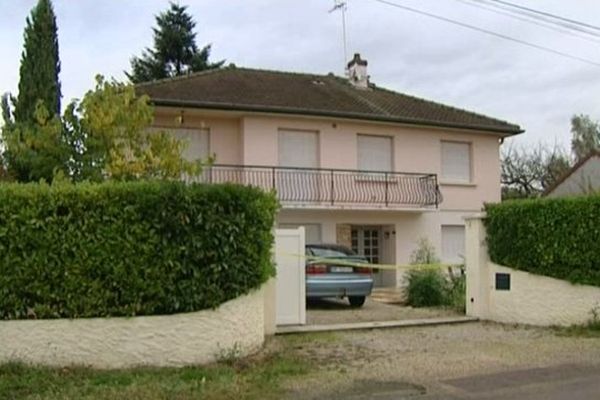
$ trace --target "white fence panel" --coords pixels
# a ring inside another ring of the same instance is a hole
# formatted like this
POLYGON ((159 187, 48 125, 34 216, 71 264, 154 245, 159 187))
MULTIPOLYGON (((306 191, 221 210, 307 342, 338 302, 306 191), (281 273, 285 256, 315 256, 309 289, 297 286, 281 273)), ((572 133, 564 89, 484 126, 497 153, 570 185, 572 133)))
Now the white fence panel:
POLYGON ((296 229, 276 229, 275 242, 275 260, 277 269, 276 286, 276 325, 298 325, 305 324, 306 320, 305 267, 305 232, 303 226, 296 229))

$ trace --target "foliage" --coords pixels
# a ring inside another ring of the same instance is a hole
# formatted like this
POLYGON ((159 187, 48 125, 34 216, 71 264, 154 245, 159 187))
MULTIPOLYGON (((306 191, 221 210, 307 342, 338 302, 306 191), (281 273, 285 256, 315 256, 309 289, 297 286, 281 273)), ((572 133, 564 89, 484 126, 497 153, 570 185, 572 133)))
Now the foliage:
POLYGON ((435 264, 439 263, 440 261, 435 252, 435 248, 426 237, 423 237, 418 240, 417 245, 418 246, 411 254, 410 259, 410 263, 414 265, 418 265, 435 264))
POLYGON ((193 72, 216 68, 220 68, 224 62, 209 63, 211 44, 199 49, 196 43, 195 23, 192 17, 187 11, 187 7, 174 3, 170 3, 170 8, 156 16, 156 26, 153 30, 154 34, 154 49, 146 48, 141 57, 134 57, 131 61, 131 72, 126 75, 134 83, 138 83, 182 75, 193 72))
POLYGON ((74 102, 67 107, 64 118, 65 126, 65 141, 70 147, 72 156, 69 161, 69 170, 75 181, 88 180, 98 181, 107 178, 119 180, 127 180, 145 178, 180 179, 182 175, 197 175, 201 169, 200 160, 191 161, 185 160, 182 154, 186 144, 163 131, 147 132, 146 128, 152 124, 154 111, 146 96, 137 97, 133 86, 120 83, 116 81, 106 81, 102 76, 98 76, 95 90, 88 92, 80 103, 74 102))
POLYGON ((600 218, 600 195, 552 199, 517 200, 496 204, 486 204, 487 217, 485 221, 489 253, 492 261, 499 264, 533 273, 570 281, 576 283, 600 286, 600 229, 598 225, 600 218))
POLYGON ((591 152, 600 148, 600 125, 597 121, 593 121, 588 115, 574 115, 571 120, 571 130, 572 136, 571 147, 576 161, 579 161, 585 158, 591 152))
POLYGON ((62 140, 62 124, 59 118, 50 114, 41 101, 38 101, 37 108, 35 112, 35 123, 14 123, 3 127, 2 134, 5 147, 3 157, 7 166, 7 174, 22 182, 43 180, 50 183, 57 172, 67 174, 66 165, 69 155, 69 149, 62 140))
POLYGON ((271 257, 272 230, 277 204, 274 196, 255 188, 232 185, 188 185, 178 182, 120 182, 68 184, 5 184, 0 186, 0 319, 43 318, 67 318, 167 314, 192 311, 215 307, 258 286, 274 273, 271 257))
POLYGON ((14 104, 14 118, 16 123, 31 123, 37 121, 36 112, 40 100, 51 117, 60 114, 60 107, 61 89, 59 79, 60 66, 58 44, 56 17, 50 0, 39 0, 27 19, 24 34, 24 48, 21 60, 18 95, 14 104))
POLYGON ((451 268, 450 271, 448 285, 446 296, 446 305, 451 307, 457 311, 462 313, 466 312, 466 276, 464 266, 459 267, 460 273, 456 275, 451 268))
POLYGON ((448 288, 448 282, 438 267, 416 267, 408 272, 407 302, 410 306, 419 307, 441 306, 446 304, 446 295, 448 288))
POLYGON ((563 174, 567 172, 571 164, 568 156, 562 149, 557 146, 550 148, 540 144, 532 149, 520 148, 511 145, 503 151, 502 158, 502 169, 501 173, 502 193, 503 199, 522 198, 538 197, 544 190, 554 184, 563 174))
POLYGON ((564 336, 583 337, 600 338, 600 306, 596 306, 590 311, 591 317, 588 322, 582 325, 574 325, 567 327, 559 327, 555 328, 560 335, 564 336))

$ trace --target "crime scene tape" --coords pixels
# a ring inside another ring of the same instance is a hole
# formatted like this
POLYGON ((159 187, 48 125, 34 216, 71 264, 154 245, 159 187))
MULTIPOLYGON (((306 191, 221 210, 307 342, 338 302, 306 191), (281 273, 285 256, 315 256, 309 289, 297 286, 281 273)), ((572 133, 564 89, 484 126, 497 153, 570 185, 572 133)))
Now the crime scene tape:
POLYGON ((322 262, 328 264, 334 264, 340 266, 346 266, 375 269, 386 270, 410 269, 423 268, 449 268, 458 267, 458 264, 444 264, 440 263, 432 264, 412 264, 408 265, 394 264, 378 264, 355 262, 350 261, 346 259, 341 259, 322 257, 312 256, 294 253, 284 253, 286 252, 277 254, 288 257, 303 258, 309 261, 316 263, 322 262))

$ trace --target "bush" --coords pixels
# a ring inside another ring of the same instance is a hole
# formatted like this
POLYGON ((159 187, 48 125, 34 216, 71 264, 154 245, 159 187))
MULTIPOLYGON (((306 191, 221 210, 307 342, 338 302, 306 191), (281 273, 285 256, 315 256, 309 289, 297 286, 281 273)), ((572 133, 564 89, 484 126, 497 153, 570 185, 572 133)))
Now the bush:
POLYGON ((254 188, 231 185, 187 185, 177 182, 157 182, 115 183, 98 184, 61 184, 52 186, 35 184, 4 184, 0 188, 0 319, 39 318, 68 318, 167 314, 194 311, 214 307, 259 286, 275 272, 271 261, 272 231, 277 204, 274 196, 254 188))
POLYGON ((581 284, 600 286, 600 195, 555 199, 543 199, 510 201, 499 204, 486 205, 487 217, 485 221, 490 258, 495 263, 536 274, 548 276, 581 284))
POLYGON ((418 267, 410 270, 408 274, 407 303, 414 307, 425 307, 447 305, 447 298, 446 294, 448 289, 448 282, 438 267, 418 267))

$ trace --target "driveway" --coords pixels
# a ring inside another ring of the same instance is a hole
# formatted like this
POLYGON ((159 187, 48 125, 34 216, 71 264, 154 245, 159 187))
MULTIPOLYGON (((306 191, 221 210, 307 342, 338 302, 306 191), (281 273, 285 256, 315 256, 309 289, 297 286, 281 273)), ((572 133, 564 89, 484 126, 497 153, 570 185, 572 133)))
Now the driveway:
POLYGON ((313 300, 307 304, 307 324, 312 325, 338 324, 356 322, 391 321, 399 320, 420 319, 456 316, 462 315, 450 309, 436 308, 415 308, 394 304, 388 304, 377 302, 368 297, 362 308, 352 308, 346 299, 327 299, 313 300))
POLYGON ((275 337, 268 347, 277 347, 278 341, 286 341, 288 351, 295 357, 311 359, 318 367, 316 374, 288 383, 289 398, 378 399, 477 399, 482 398, 495 399, 512 398, 536 400, 541 399, 578 399, 597 398, 600 383, 600 338, 559 337, 552 329, 508 326, 490 323, 470 323, 457 325, 420 328, 350 331, 335 333, 275 337))

